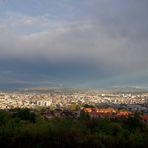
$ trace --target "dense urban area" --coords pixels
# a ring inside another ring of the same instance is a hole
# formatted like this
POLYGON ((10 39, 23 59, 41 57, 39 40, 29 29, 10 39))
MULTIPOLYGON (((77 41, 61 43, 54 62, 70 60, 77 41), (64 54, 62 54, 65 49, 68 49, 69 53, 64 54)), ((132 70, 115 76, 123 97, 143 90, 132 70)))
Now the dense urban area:
POLYGON ((32 91, 31 90, 25 91, 16 91, 0 92, 0 109, 4 109, 23 108, 30 108, 43 107, 47 107, 55 109, 55 108, 64 109, 68 109, 72 107, 78 107, 76 108, 82 107, 85 105, 99 107, 109 107, 126 109, 130 111, 137 111, 141 112, 148 113, 148 93, 146 92, 134 93, 133 91, 132 93, 128 92, 111 92, 88 90, 71 90, 73 89, 67 90, 54 89, 52 90, 48 90, 44 91, 40 90, 32 91))
POLYGON ((127 147, 134 148, 147 148, 148 144, 148 92, 132 92, 88 90, 67 89, 33 90, 27 90, 3 91, 0 92, 0 144, 5 147, 16 147, 20 148, 33 147, 41 148, 54 147, 77 147, 79 148, 84 146, 87 148, 116 148, 120 147, 123 148, 127 147))
POLYGON ((147 115, 148 113, 148 93, 146 92, 138 92, 140 93, 132 92, 133 93, 127 92, 116 92, 104 91, 90 90, 86 90, 64 89, 66 90, 60 89, 56 89, 46 90, 47 89, 39 90, 33 90, 19 91, 15 91, 1 92, 0 95, 0 109, 10 110, 11 109, 20 108, 41 109, 39 110, 48 108, 48 111, 45 111, 44 114, 47 118, 50 118, 55 116, 62 117, 66 115, 68 116, 79 117, 81 109, 87 112, 88 112, 91 117, 97 117, 118 115, 125 115, 125 116, 136 112, 147 115))

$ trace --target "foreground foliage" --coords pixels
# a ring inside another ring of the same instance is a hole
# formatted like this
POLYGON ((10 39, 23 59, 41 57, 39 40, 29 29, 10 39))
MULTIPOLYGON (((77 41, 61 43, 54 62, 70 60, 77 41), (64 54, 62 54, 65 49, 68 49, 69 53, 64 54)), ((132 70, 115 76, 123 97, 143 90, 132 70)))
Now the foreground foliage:
POLYGON ((71 148, 75 147, 79 148, 83 147, 88 148, 126 148, 130 147, 131 148, 148 148, 148 129, 147 125, 143 123, 136 117, 130 117, 127 119, 124 118, 108 120, 110 119, 90 119, 88 115, 82 112, 79 119, 64 118, 60 118, 44 119, 39 113, 37 114, 27 109, 19 109, 12 112, 0 111, 0 143, 2 147, 19 148, 37 148, 60 147, 67 148, 71 147, 71 148))

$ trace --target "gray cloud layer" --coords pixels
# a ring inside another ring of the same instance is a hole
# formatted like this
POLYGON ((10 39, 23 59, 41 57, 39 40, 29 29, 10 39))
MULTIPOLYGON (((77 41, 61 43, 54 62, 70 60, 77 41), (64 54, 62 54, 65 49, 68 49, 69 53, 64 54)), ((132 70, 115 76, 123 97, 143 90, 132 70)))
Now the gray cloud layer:
MULTIPOLYGON (((147 9, 148 1, 146 0, 138 1, 140 0, 127 0, 123 1, 119 0, 115 0, 111 1, 107 0, 88 0, 78 3, 79 8, 74 8, 69 3, 67 7, 72 7, 72 8, 67 11, 81 9, 80 16, 77 12, 73 15, 73 20, 69 21, 65 18, 60 20, 56 19, 50 20, 48 15, 38 16, 31 16, 20 14, 10 13, 6 14, 7 18, 0 19, 0 58, 5 60, 10 59, 31 61, 44 59, 50 63, 56 64, 59 63, 89 63, 93 64, 95 68, 111 69, 116 71, 115 78, 105 78, 109 81, 121 81, 121 83, 127 79, 127 83, 131 80, 136 82, 136 80, 146 79, 148 72, 148 48, 147 50, 148 44, 147 40, 148 38, 148 28, 147 30, 148 22, 147 15, 148 11, 147 9)), ((70 15, 66 16, 70 18, 70 15)))

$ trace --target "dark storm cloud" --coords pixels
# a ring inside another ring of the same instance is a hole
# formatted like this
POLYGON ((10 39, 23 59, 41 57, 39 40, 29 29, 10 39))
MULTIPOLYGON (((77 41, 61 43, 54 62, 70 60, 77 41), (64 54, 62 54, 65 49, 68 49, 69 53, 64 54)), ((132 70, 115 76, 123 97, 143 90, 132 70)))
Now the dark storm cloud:
MULTIPOLYGON (((71 79, 80 79, 86 75, 86 78, 83 82, 84 85, 96 85, 95 83, 102 85, 113 85, 125 83, 129 84, 146 83, 148 71, 148 58, 147 60, 148 52, 148 28, 147 30, 148 22, 147 16, 148 10, 147 8, 148 4, 147 0, 138 1, 140 0, 97 0, 69 1, 63 0, 62 2, 44 1, 46 4, 45 14, 37 15, 30 11, 25 14, 25 8, 23 9, 23 13, 15 12, 9 12, 5 14, 5 17, 0 17, 0 57, 2 60, 1 65, 6 68, 1 70, 10 70, 11 66, 3 66, 11 61, 21 61, 23 62, 17 65, 14 64, 15 70, 13 69, 10 71, 21 71, 20 67, 24 67, 26 74, 25 76, 19 78, 19 82, 24 82, 22 80, 33 79, 33 75, 40 79, 44 75, 45 79, 50 80, 55 76, 53 79, 61 81, 62 79, 65 81, 64 77, 70 78, 66 81, 73 83, 71 79), (67 63, 72 66, 61 66, 63 65, 67 65, 67 63), (26 66, 26 63, 30 63, 30 66, 26 66), (51 4, 54 8, 50 9, 51 4), (36 67, 36 64, 41 65, 36 67), (54 73, 60 73, 57 75, 54 73)), ((15 75, 20 75, 21 72, 19 72, 15 75)))

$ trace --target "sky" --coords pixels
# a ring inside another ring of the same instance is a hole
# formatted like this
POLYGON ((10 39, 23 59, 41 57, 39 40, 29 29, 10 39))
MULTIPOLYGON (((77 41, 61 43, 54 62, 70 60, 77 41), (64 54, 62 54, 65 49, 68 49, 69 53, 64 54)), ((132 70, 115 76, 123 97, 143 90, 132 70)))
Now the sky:
POLYGON ((147 17, 148 11, 148 0, 0 0, 0 88, 16 88, 42 86, 55 87, 69 87, 92 88, 137 87, 148 88, 148 21, 147 17))

